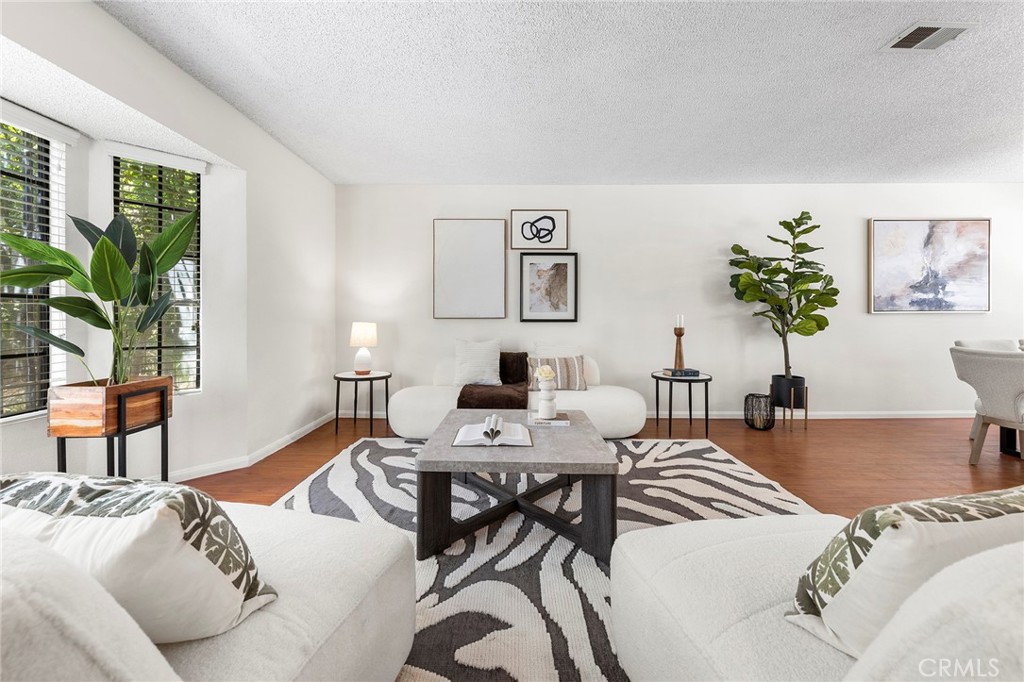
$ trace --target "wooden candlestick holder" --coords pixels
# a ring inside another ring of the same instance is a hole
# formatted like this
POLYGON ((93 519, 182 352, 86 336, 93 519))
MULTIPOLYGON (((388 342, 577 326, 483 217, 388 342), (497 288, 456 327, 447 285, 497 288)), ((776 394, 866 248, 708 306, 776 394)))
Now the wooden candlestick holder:
POLYGON ((685 331, 685 327, 675 327, 674 332, 676 339, 675 350, 674 369, 681 370, 685 368, 683 352, 682 339, 685 331))

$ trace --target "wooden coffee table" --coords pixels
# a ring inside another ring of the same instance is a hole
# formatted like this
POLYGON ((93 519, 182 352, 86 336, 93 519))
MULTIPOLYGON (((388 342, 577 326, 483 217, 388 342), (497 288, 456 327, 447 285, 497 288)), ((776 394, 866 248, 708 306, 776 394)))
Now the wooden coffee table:
POLYGON ((577 543, 600 562, 607 564, 616 535, 616 482, 619 464, 617 459, 583 411, 568 410, 569 426, 530 427, 533 447, 494 446, 453 447, 452 443, 459 428, 466 424, 482 422, 487 415, 496 413, 506 421, 527 424, 528 411, 524 410, 502 410, 456 409, 449 412, 415 459, 418 482, 417 507, 417 558, 422 560, 442 551, 456 541, 516 511, 577 543), (451 512, 451 488, 453 474, 461 481, 481 489, 498 500, 498 504, 465 520, 453 520, 451 512), (534 503, 542 497, 582 480, 582 516, 580 524, 571 524, 534 503), (555 478, 518 494, 507 490, 480 476, 476 472, 506 473, 557 474, 555 478))

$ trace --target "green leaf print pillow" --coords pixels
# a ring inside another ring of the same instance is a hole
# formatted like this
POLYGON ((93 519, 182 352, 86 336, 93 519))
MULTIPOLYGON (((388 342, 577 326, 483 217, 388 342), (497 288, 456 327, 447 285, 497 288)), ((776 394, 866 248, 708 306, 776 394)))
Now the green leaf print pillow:
POLYGON ((231 629, 258 608, 276 599, 277 593, 260 578, 249 549, 230 519, 213 498, 196 489, 171 483, 49 473, 35 473, 0 476, 0 527, 36 538, 93 576, 122 605, 154 643, 178 642, 216 635, 231 629))
POLYGON ((786 614, 787 619, 848 654, 859 658, 907 597, 938 571, 970 555, 1024 539, 1024 486, 1011 489, 879 506, 866 509, 855 517, 836 535, 799 580, 792 611, 786 614))

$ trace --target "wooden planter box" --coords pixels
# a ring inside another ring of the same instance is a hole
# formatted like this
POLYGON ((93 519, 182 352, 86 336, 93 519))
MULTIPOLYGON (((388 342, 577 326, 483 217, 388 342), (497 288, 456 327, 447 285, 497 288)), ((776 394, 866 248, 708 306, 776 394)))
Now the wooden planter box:
MULTIPOLYGON (((161 376, 150 378, 138 378, 124 384, 107 386, 104 378, 96 386, 90 381, 50 388, 48 392, 48 435, 52 437, 99 437, 114 435, 118 429, 118 395, 165 386, 167 390, 167 418, 172 415, 173 376, 161 376)), ((126 426, 128 430, 159 421, 161 415, 160 392, 154 391, 146 394, 126 399, 126 426)))

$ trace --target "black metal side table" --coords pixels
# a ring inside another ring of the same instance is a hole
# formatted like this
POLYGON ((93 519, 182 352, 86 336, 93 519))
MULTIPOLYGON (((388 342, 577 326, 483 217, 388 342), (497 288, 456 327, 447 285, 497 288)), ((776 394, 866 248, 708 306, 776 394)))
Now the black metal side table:
POLYGON ((392 376, 391 372, 381 371, 372 371, 367 374, 357 374, 351 371, 335 373, 336 389, 336 412, 335 429, 337 435, 340 416, 340 390, 341 382, 352 382, 354 391, 353 406, 353 429, 355 429, 357 409, 359 384, 363 382, 370 382, 369 389, 369 420, 370 424, 369 435, 373 437, 373 382, 381 380, 385 381, 385 412, 386 428, 389 428, 389 380, 392 376))
POLYGON ((689 423, 692 427, 693 412, 692 407, 692 388, 695 383, 704 385, 704 404, 705 438, 709 437, 709 384, 714 379, 711 375, 702 373, 697 376, 679 376, 675 377, 667 375, 662 371, 654 371, 651 375, 655 381, 656 389, 656 425, 660 425, 660 382, 667 382, 669 386, 668 427, 668 437, 672 438, 673 404, 673 388, 676 383, 683 383, 687 384, 688 394, 689 423))
POLYGON ((65 474, 67 470, 67 438, 90 438, 101 437, 107 440, 107 476, 115 476, 115 438, 117 445, 117 476, 127 477, 126 467, 127 457, 127 436, 156 427, 161 427, 161 481, 169 481, 168 446, 168 389, 165 385, 118 395, 118 424, 117 431, 106 436, 67 436, 57 437, 57 471, 65 474), (126 423, 126 404, 128 399, 155 392, 159 393, 160 405, 160 420, 129 429, 126 423))

